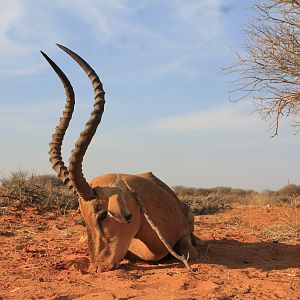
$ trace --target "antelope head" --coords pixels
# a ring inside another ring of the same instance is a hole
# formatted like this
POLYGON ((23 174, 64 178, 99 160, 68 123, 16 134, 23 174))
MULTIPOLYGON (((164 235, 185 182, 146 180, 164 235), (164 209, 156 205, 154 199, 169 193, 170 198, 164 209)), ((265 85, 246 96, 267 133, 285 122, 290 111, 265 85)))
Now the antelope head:
POLYGON ((128 235, 133 236, 131 221, 132 215, 127 206, 128 199, 130 195, 119 176, 112 185, 102 187, 98 186, 93 187, 88 183, 83 174, 82 167, 83 158, 101 120, 105 103, 103 86, 98 76, 85 60, 75 53, 62 45, 57 44, 58 47, 64 51, 75 60, 87 75, 92 84, 94 92, 94 107, 84 129, 81 133, 70 155, 68 168, 66 167, 62 159, 61 150, 63 139, 70 122, 74 108, 75 102, 75 98, 72 86, 67 77, 62 71, 45 53, 41 52, 51 66, 59 77, 64 87, 66 95, 66 101, 65 108, 52 136, 49 153, 51 164, 57 175, 69 189, 75 193, 78 199, 81 212, 86 224, 87 233, 91 264, 90 268, 95 270, 102 271, 109 270, 117 267, 120 261, 126 253, 128 248, 128 235))

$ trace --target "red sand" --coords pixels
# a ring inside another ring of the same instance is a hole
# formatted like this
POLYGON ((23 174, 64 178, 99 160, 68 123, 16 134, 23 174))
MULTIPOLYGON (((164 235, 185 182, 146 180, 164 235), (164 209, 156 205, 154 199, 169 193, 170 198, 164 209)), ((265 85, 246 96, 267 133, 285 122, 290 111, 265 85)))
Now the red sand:
POLYGON ((241 206, 219 214, 196 217, 196 234, 205 242, 199 249, 199 259, 191 265, 194 272, 188 273, 183 265, 170 257, 159 263, 133 262, 124 260, 119 269, 97 275, 87 274, 88 261, 87 246, 78 242, 85 228, 77 223, 82 219, 74 210, 65 216, 58 216, 53 212, 40 212, 32 207, 22 211, 13 207, 0 209, 0 299, 98 299, 250 299, 300 299, 300 255, 299 234, 300 212, 295 209, 272 207, 257 207, 241 206))

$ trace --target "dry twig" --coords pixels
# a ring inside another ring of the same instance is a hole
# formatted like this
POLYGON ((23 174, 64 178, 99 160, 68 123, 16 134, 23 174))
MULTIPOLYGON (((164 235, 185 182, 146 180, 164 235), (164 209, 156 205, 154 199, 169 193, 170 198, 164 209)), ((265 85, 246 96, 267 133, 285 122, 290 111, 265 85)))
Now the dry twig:
POLYGON ((279 123, 280 119, 285 118, 291 119, 290 124, 297 129, 300 124, 299 115, 300 117, 300 1, 292 0, 271 0, 267 1, 259 1, 253 6, 257 14, 252 20, 245 31, 249 41, 244 45, 246 50, 244 55, 237 55, 237 62, 232 66, 223 70, 228 73, 239 73, 238 78, 234 82, 235 88, 233 91, 237 96, 236 101, 243 99, 251 94, 254 98, 255 109, 263 119, 269 121, 273 130, 273 136, 278 135, 279 123))

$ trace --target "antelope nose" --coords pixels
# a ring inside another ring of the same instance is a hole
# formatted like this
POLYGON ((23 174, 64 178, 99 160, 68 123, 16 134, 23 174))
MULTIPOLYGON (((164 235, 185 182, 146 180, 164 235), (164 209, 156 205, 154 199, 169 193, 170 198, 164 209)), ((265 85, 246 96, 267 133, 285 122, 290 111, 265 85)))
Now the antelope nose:
POLYGON ((125 216, 125 218, 126 222, 129 223, 130 223, 132 218, 132 214, 131 213, 125 216))

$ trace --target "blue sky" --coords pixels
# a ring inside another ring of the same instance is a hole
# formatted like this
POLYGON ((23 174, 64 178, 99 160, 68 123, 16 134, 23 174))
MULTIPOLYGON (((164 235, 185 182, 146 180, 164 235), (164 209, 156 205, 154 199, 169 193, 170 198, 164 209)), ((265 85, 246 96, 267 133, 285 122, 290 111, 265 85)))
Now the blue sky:
POLYGON ((234 62, 234 49, 242 54, 245 37, 242 29, 251 14, 247 9, 253 1, 215 0, 174 0, 170 1, 118 0, 42 0, 0 0, 0 133, 2 144, 0 151, 0 176, 5 176, 20 169, 41 174, 53 173, 48 160, 48 143, 64 105, 64 91, 57 77, 38 52, 42 49, 62 68, 72 82, 76 95, 75 113, 65 139, 63 155, 66 163, 73 145, 90 112, 93 96, 89 81, 80 69, 68 56, 55 46, 56 41, 70 48, 85 58, 97 72, 102 80, 106 93, 106 108, 102 122, 84 160, 84 174, 90 179, 98 175, 111 172, 137 173, 151 170, 171 186, 180 185, 201 187, 226 186, 256 189, 277 189, 287 184, 288 180, 292 183, 299 183, 300 179, 297 163, 300 144, 298 135, 293 135, 293 130, 282 124, 279 137, 269 139, 271 133, 267 123, 260 121, 257 115, 251 113, 254 109, 250 99, 234 104, 229 101, 230 77, 219 73, 221 67, 226 67, 234 62))

